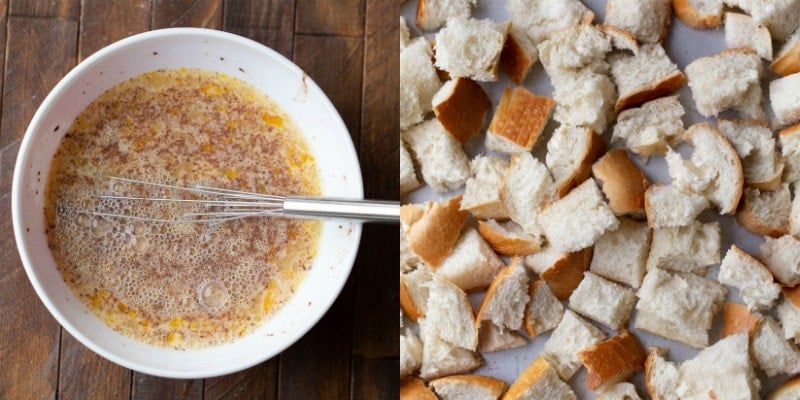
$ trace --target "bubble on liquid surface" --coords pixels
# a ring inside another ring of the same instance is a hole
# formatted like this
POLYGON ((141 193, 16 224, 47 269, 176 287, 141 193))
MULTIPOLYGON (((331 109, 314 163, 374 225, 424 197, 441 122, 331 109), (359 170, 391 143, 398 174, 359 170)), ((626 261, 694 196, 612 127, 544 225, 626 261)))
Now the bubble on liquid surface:
POLYGON ((76 223, 79 227, 83 228, 87 228, 90 226, 91 222, 91 217, 89 214, 85 213, 78 213, 76 217, 76 223))
POLYGON ((229 294, 227 289, 224 284, 218 281, 208 281, 198 286, 198 300, 201 305, 213 310, 217 310, 225 306, 228 302, 229 294))
POLYGON ((114 226, 113 221, 103 217, 97 216, 92 218, 90 224, 92 233, 99 235, 103 235, 111 231, 114 226))

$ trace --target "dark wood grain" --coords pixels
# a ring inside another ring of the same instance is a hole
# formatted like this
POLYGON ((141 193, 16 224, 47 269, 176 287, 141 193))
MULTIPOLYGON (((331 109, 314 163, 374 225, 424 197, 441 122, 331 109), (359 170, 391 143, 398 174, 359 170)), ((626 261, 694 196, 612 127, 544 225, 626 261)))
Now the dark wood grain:
MULTIPOLYGON (((297 2, 297 17, 295 33, 327 34, 339 36, 350 36, 359 37, 363 35, 364 29, 364 16, 365 0, 302 0, 297 2)), ((395 16, 399 16, 399 12, 395 16)))
POLYGON ((130 396, 131 384, 131 371, 102 358, 81 344, 66 331, 62 329, 61 334, 61 350, 58 386, 58 400, 83 400, 95 399, 99 400, 112 399, 126 399, 130 396))
POLYGON ((150 0, 83 0, 83 7, 81 13, 80 39, 78 57, 82 60, 101 48, 116 41, 135 34, 146 31, 150 28, 151 5, 150 0))
POLYGON ((4 367, 0 369, 0 398, 54 398, 57 392, 60 328, 38 300, 27 279, 14 246, 10 208, 10 186, 12 167, 17 152, 16 145, 38 104, 66 71, 74 65, 77 35, 77 22, 52 19, 31 19, 12 16, 7 21, 8 42, 7 57, 4 76, 2 120, 0 127, 0 139, 3 191, 0 195, 0 233, 3 258, 0 268, 0 311, 8 319, 0 329, 0 357, 4 362, 4 367))
POLYGON ((295 4, 294 0, 284 1, 269 0, 265 1, 253 0, 226 0, 224 4, 223 30, 244 36, 259 42, 277 51, 291 60, 293 53, 295 4))
POLYGON ((16 16, 42 18, 52 18, 73 21, 77 21, 79 17, 80 11, 81 0, 10 0, 10 6, 9 11, 10 15, 16 16))
POLYGON ((277 357, 241 372, 217 378, 206 379, 204 391, 204 400, 240 399, 243 400, 264 400, 275 399, 277 395, 277 377, 278 359, 277 357))
POLYGON ((4 316, 4 321, 0 326, 0 359, 3 363, 0 373, 0 399, 49 399, 55 397, 58 368, 59 340, 59 325, 51 318, 33 290, 27 278, 15 247, 10 204, 11 199, 10 190, 13 168, 20 141, 15 140, 0 151, 0 188, 4 189, 0 196, 0 235, 3 239, 0 243, 0 253, 3 259, 0 265, 0 315, 4 316))
POLYGON ((26 127, 36 109, 47 94, 55 85, 76 63, 77 22, 52 19, 35 19, 10 16, 7 25, 8 44, 6 65, 4 77, 2 109, 2 120, 0 124, 0 148, 4 147, 13 140, 22 137, 26 127))
POLYGON ((187 380, 169 379, 157 377, 140 373, 134 373, 130 400, 161 400, 166 399, 181 400, 203 399, 203 380, 187 380))
POLYGON ((152 14, 151 25, 152 29, 166 28, 171 27, 202 27, 215 29, 219 29, 222 24, 222 0, 152 0, 152 14))
MULTIPOLYGON (((393 266, 389 261, 399 258, 399 248, 385 243, 397 243, 398 231, 396 226, 378 225, 366 225, 362 237, 361 248, 354 267, 355 283, 358 290, 354 292, 353 353, 351 399, 396 399, 399 393, 399 348, 396 310, 399 282, 393 266)), ((358 149, 365 189, 365 197, 395 200, 399 198, 399 181, 386 176, 399 176, 399 90, 399 51, 392 46, 386 46, 399 36, 397 17, 400 8, 398 2, 368 1, 366 11, 364 73, 360 144, 358 149)))

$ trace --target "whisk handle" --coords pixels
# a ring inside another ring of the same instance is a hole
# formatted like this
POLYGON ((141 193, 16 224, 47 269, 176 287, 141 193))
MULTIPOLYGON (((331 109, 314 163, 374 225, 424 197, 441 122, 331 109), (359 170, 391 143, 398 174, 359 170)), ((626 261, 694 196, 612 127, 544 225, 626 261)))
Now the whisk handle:
POLYGON ((353 219, 370 222, 399 223, 399 202, 391 201, 368 200, 326 199, 295 197, 287 197, 284 202, 283 209, 284 214, 288 216, 353 219))

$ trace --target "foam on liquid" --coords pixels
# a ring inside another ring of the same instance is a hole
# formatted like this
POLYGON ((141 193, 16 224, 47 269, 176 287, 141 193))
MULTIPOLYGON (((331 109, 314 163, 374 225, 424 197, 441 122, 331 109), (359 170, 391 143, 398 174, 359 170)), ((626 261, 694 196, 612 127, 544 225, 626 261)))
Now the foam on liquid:
POLYGON ((188 69, 151 71, 116 86, 97 98, 78 116, 62 140, 53 161, 45 195, 48 242, 62 276, 87 307, 116 331, 145 342, 177 348, 201 347, 228 342, 252 330, 287 301, 313 262, 321 224, 317 222, 264 218, 245 219, 216 225, 183 223, 148 222, 106 218, 91 214, 96 210, 133 215, 173 214, 187 211, 182 206, 97 199, 98 194, 112 193, 155 197, 169 193, 107 179, 110 175, 185 186, 204 185, 279 195, 319 195, 320 187, 316 164, 297 128, 275 102, 240 80, 220 73, 188 69))

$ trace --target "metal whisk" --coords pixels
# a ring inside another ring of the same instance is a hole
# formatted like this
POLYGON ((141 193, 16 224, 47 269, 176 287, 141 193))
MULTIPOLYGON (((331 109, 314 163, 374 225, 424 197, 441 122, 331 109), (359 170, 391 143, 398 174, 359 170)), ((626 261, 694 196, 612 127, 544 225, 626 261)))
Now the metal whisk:
POLYGON ((244 218, 268 216, 272 217, 353 219, 365 222, 399 222, 399 202, 370 200, 355 200, 269 195, 204 186, 185 187, 118 177, 109 177, 113 180, 136 185, 140 185, 144 188, 159 189, 177 193, 182 192, 191 198, 166 196, 158 197, 115 195, 99 195, 100 201, 127 202, 135 202, 146 205, 146 209, 160 204, 170 206, 182 205, 192 210, 175 215, 168 213, 157 215, 138 215, 131 213, 120 213, 96 211, 93 215, 111 218, 120 218, 156 222, 193 223, 220 223, 244 218))

